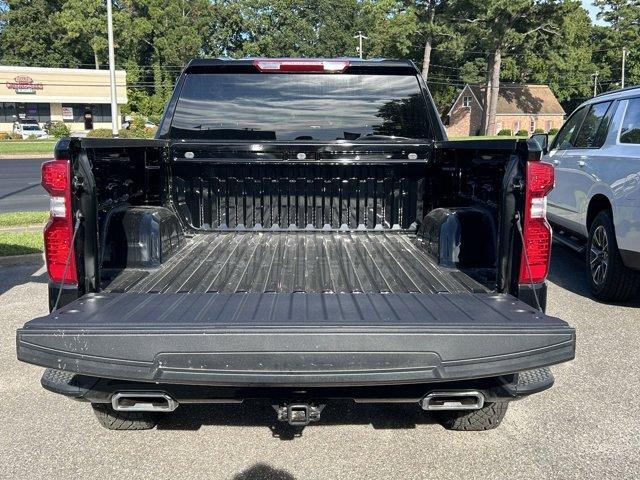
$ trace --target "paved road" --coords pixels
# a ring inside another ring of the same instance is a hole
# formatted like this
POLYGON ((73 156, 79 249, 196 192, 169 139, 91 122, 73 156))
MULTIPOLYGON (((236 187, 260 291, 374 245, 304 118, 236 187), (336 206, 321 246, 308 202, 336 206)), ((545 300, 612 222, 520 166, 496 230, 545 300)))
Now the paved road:
POLYGON ((273 410, 267 405, 181 407, 156 430, 144 432, 111 432, 100 428, 87 406, 44 391, 38 386, 42 369, 15 361, 14 330, 32 317, 46 313, 44 272, 29 266, 0 271, 0 477, 61 479, 72 478, 236 479, 243 480, 435 478, 442 479, 528 478, 532 479, 640 479, 640 347, 640 303, 632 307, 600 304, 587 297, 581 261, 568 251, 555 248, 549 295, 549 312, 570 321, 578 329, 578 350, 575 362, 553 368, 557 381, 552 390, 511 405, 502 427, 491 432, 446 432, 415 406, 356 406, 344 403, 327 405, 321 423, 305 429, 300 436, 287 441, 278 427, 272 427, 273 410))
POLYGON ((27 158, 23 159, 0 159, 0 212, 24 211, 29 210, 49 210, 49 202, 47 194, 40 184, 40 173, 41 165, 44 160, 40 158, 27 158))

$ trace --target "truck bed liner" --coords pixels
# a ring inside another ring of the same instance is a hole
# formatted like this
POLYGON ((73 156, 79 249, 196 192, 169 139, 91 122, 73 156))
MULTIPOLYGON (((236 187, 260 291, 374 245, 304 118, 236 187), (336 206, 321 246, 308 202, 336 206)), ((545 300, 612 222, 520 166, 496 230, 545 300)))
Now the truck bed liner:
POLYGON ((249 232, 198 234, 166 263, 155 269, 126 269, 119 272, 103 292, 84 296, 45 317, 32 320, 17 332, 18 359, 47 367, 91 376, 148 382, 242 386, 344 386, 433 382, 497 376, 546 366, 574 358, 575 333, 564 321, 545 315, 509 295, 493 293, 458 270, 443 268, 423 251, 419 238, 404 232, 249 232))
POLYGON ((422 248, 419 239, 413 234, 394 232, 250 232, 226 232, 194 235, 190 243, 166 263, 153 270, 127 269, 115 272, 105 284, 105 291, 140 293, 218 292, 225 293, 245 292, 264 293, 444 293, 487 292, 486 288, 458 270, 439 266, 422 248))

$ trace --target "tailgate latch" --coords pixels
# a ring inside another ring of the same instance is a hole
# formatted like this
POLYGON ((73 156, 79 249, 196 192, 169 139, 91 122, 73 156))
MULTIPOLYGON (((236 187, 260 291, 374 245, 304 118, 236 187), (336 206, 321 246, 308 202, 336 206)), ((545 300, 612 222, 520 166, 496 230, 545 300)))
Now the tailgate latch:
POLYGON ((318 405, 303 403, 292 403, 290 404, 272 405, 275 410, 279 421, 286 422, 293 426, 305 426, 312 422, 319 421, 321 413, 325 406, 326 405, 318 405))

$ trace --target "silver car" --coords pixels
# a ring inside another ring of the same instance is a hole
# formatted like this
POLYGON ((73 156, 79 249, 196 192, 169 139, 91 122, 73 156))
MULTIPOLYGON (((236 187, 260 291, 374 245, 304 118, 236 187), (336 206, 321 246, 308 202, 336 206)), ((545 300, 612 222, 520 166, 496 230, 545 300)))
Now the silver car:
POLYGON ((603 94, 584 103, 572 113, 546 151, 545 159, 556 166, 556 184, 548 198, 548 219, 555 228, 556 239, 580 251, 584 251, 588 277, 593 295, 600 300, 622 301, 640 297, 640 86, 603 94))

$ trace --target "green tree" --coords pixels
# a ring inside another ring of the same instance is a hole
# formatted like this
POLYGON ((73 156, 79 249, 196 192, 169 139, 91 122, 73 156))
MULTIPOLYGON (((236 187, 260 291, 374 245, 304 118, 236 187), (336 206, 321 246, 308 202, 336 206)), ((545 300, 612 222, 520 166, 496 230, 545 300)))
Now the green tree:
MULTIPOLYGON (((444 112, 464 83, 487 83, 487 90, 485 127, 490 131, 501 81, 548 83, 560 100, 567 105, 591 95, 593 75, 597 69, 603 86, 612 89, 619 84, 623 45, 630 50, 626 70, 628 84, 640 82, 639 0, 596 0, 606 25, 593 26, 578 0, 115 0, 114 7, 116 66, 127 70, 129 110, 152 118, 160 114, 177 76, 190 58, 221 56, 328 57, 357 55, 355 35, 359 29, 368 37, 364 44, 365 57, 410 58, 420 65, 437 105, 444 112)), ((0 63, 57 66, 100 66, 106 63, 106 16, 104 0, 0 0, 0 63)))
POLYGON ((472 59, 464 56, 464 38, 460 31, 459 22, 452 18, 451 14, 455 9, 455 0, 410 0, 418 18, 418 25, 417 32, 413 40, 413 46, 411 55, 421 67, 422 76, 427 82, 436 105, 442 114, 446 113, 456 94, 463 75, 469 77, 467 70, 474 65, 472 59))
MULTIPOLYGON (((361 30, 369 38, 365 41, 363 49, 366 58, 405 58, 411 55, 413 46, 419 27, 419 21, 415 7, 405 2, 396 0, 364 0, 360 6, 360 19, 357 30, 361 30)), ((355 53, 356 39, 349 41, 352 46, 349 50, 355 53)))
POLYGON ((206 56, 214 57, 225 56, 232 56, 242 51, 242 46, 245 40, 245 20, 242 15, 243 11, 243 4, 236 0, 212 0, 210 21, 203 49, 206 56))
POLYGON ((76 66, 82 61, 61 45, 58 39, 60 34, 58 26, 52 19, 54 15, 62 6, 62 0, 7 0, 0 3, 0 64, 6 64, 53 66, 76 66))
POLYGON ((537 45, 536 39, 541 35, 558 35, 555 12, 550 8, 554 2, 543 2, 537 3, 532 0, 462 0, 456 3, 453 14, 460 23, 469 45, 469 49, 485 50, 488 55, 488 63, 484 104, 483 133, 488 134, 495 131, 495 119, 498 100, 500 79, 503 57, 507 54, 517 52, 527 42, 531 45, 537 45))
POLYGON ((99 70, 101 64, 106 58, 108 46, 107 40, 106 7, 104 0, 66 0, 59 12, 55 14, 53 19, 63 33, 62 40, 69 48, 85 48, 90 49, 95 67, 99 70))
POLYGON ((438 46, 441 51, 451 47, 455 49, 458 37, 454 23, 450 22, 450 17, 447 16, 452 7, 452 0, 415 0, 414 7, 417 13, 419 22, 418 27, 418 38, 422 38, 423 45, 422 54, 422 74, 425 79, 428 79, 434 45, 438 46))
POLYGON ((168 65, 184 67, 188 59, 203 53, 202 50, 208 30, 208 26, 211 19, 211 3, 206 0, 133 0, 132 3, 137 7, 138 17, 141 23, 146 19, 148 23, 143 30, 148 34, 141 38, 151 49, 154 57, 163 65, 168 65))
POLYGON ((600 8, 599 18, 607 22, 607 27, 599 26, 594 29, 592 37, 593 43, 596 47, 594 53, 594 59, 598 67, 604 85, 609 88, 616 88, 621 85, 622 59, 622 51, 624 47, 628 51, 625 72, 625 82, 626 86, 640 83, 640 2, 636 0, 595 0, 594 4, 600 8))
POLYGON ((357 0, 240 0, 240 16, 243 22, 243 41, 239 49, 234 54, 238 56, 305 57, 327 57, 344 56, 354 51, 355 42, 352 37, 355 32, 357 5, 357 0))
POLYGON ((550 35, 542 31, 534 32, 519 48, 516 55, 512 57, 510 68, 500 76, 503 80, 521 83, 533 83, 548 84, 562 103, 573 98, 583 100, 592 94, 592 74, 597 70, 592 61, 591 21, 586 10, 582 6, 580 1, 566 0, 558 3, 540 4, 541 15, 551 19, 553 27, 557 33, 550 35))
MULTIPOLYGON (((212 21, 213 5, 207 0, 126 0, 120 3, 118 11, 121 34, 117 40, 118 46, 116 53, 118 59, 126 58, 125 63, 131 67, 136 64, 135 75, 128 79, 129 84, 133 79, 137 84, 128 89, 136 104, 131 108, 147 117, 160 115, 170 94, 176 78, 189 59, 204 54, 210 32, 209 28, 212 21)), ((114 25, 116 20, 114 13, 114 25)))

